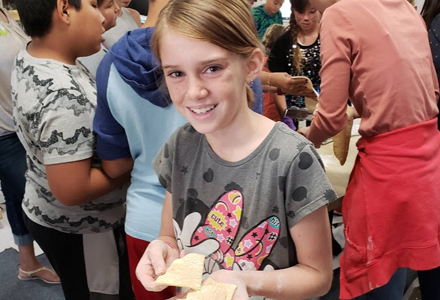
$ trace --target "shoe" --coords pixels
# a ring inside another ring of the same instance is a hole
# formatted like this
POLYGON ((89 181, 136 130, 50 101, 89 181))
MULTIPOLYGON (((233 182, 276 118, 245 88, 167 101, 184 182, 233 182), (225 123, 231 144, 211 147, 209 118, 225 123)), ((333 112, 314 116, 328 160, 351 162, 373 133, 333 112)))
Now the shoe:
POLYGON ((44 266, 42 267, 32 271, 25 271, 20 268, 19 269, 18 279, 23 280, 34 280, 38 279, 43 281, 49 284, 58 284, 60 283, 60 279, 53 281, 47 279, 42 277, 41 274, 37 274, 40 272, 49 272, 58 277, 56 273, 52 270, 44 266))

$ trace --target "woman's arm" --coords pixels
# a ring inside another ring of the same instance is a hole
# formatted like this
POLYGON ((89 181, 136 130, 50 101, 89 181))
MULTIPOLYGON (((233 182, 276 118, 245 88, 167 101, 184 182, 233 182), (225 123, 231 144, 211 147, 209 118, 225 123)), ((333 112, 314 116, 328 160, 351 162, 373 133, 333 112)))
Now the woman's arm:
POLYGON ((104 173, 102 169, 94 168, 91 167, 91 158, 88 159, 72 162, 48 165, 45 166, 49 186, 52 193, 56 199, 65 205, 79 205, 95 199, 108 193, 126 183, 130 181, 130 175, 127 173, 116 179, 111 178, 104 173))
POLYGON ((345 14, 334 7, 327 9, 321 22, 321 30, 320 34, 321 44, 321 55, 322 67, 320 72, 321 80, 321 93, 319 99, 319 107, 315 115, 309 131, 306 137, 318 147, 328 138, 334 136, 343 129, 347 122, 346 108, 351 78, 352 51, 354 52, 358 51, 358 35, 349 21, 345 19, 345 14), (339 28, 342 30, 334 30, 334 28, 339 28))

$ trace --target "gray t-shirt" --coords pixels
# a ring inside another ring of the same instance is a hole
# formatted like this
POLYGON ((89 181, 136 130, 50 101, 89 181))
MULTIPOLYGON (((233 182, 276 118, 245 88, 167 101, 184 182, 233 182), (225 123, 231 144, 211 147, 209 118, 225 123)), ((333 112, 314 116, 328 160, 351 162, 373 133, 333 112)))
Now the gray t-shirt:
POLYGON ((297 264, 295 248, 288 230, 304 217, 337 197, 326 176, 319 156, 309 141, 283 124, 278 122, 263 142, 247 157, 237 162, 228 162, 220 158, 212 151, 205 137, 186 124, 174 133, 158 154, 154 162, 154 166, 161 183, 172 195, 174 228, 179 248, 189 253, 196 252, 207 256, 205 263, 205 275, 219 269, 250 270, 269 270, 285 268, 297 264))
MULTIPOLYGON (((26 150, 28 170, 26 174, 26 182, 25 195, 23 201, 23 210, 30 219, 36 223, 59 231, 71 233, 86 233, 107 231, 124 224, 126 188, 119 189, 95 200, 78 206, 66 206, 59 202, 52 194, 48 184, 45 165, 73 162, 90 158, 94 156, 94 139, 92 131, 92 125, 96 107, 96 89, 94 81, 90 79, 90 75, 77 66, 64 64, 54 60, 33 58, 24 48, 19 53, 15 61, 12 76, 13 116, 16 123, 16 130, 19 138, 26 150)), ((94 159, 94 163, 99 167, 99 160, 94 159)))

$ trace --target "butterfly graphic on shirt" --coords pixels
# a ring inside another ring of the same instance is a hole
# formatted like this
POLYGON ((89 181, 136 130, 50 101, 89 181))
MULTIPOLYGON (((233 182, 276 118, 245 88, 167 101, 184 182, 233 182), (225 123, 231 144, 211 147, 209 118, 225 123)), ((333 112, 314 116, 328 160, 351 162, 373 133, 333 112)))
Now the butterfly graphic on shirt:
POLYGON ((279 237, 280 229, 280 222, 277 216, 270 216, 257 223, 240 237, 238 234, 243 214, 243 194, 238 190, 230 190, 219 197, 209 209, 202 201, 194 198, 186 200, 192 202, 191 207, 198 207, 197 211, 190 209, 190 213, 184 217, 181 227, 177 221, 173 220, 175 233, 179 247, 187 253, 198 253, 206 255, 204 274, 206 276, 219 269, 234 270, 246 270, 275 269, 271 265, 263 262, 270 255, 279 237))

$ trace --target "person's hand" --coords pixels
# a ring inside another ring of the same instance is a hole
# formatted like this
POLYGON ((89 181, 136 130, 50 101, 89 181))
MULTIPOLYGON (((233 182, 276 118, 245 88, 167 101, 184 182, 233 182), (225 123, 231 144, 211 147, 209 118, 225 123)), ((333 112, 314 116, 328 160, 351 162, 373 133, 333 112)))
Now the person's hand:
POLYGON ((247 287, 245 282, 241 276, 246 273, 238 271, 236 271, 222 270, 218 270, 211 274, 209 277, 217 282, 233 284, 237 286, 237 288, 235 292, 232 300, 248 300, 249 296, 247 292, 247 287))
POLYGON ((306 138, 308 137, 309 129, 311 128, 307 127, 304 127, 300 128, 296 131, 305 137, 306 138))
POLYGON ((179 258, 179 252, 175 249, 172 248, 163 241, 159 240, 153 240, 148 246, 142 257, 139 262, 136 268, 136 275, 139 280, 142 284, 146 290, 158 292, 163 290, 167 287, 165 286, 154 285, 156 284, 154 282, 158 276, 164 274, 166 270, 171 264, 175 259, 179 258))
POLYGON ((302 96, 314 99, 316 99, 316 95, 314 91, 307 88, 307 80, 303 78, 296 78, 286 73, 276 72, 272 73, 271 80, 271 85, 281 89, 284 94, 296 96, 302 96))

